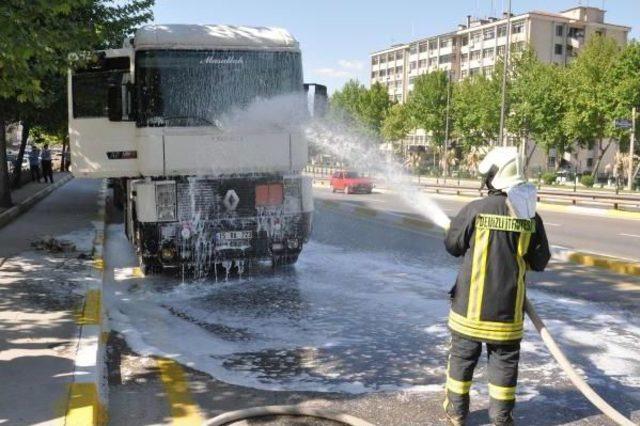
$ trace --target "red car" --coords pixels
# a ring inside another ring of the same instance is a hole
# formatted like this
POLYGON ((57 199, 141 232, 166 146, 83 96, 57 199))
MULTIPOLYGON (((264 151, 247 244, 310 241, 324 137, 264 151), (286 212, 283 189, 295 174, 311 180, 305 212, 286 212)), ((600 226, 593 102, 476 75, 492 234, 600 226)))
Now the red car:
POLYGON ((345 194, 356 193, 371 193, 374 185, 372 180, 369 178, 361 176, 356 172, 352 171, 337 171, 331 176, 330 185, 333 192, 340 191, 344 191, 345 194))

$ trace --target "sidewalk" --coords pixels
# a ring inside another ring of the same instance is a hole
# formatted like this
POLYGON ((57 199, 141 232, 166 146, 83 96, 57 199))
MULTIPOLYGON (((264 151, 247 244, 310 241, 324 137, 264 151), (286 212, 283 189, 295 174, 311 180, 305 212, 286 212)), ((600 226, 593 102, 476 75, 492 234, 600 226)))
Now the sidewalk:
MULTIPOLYGON (((50 183, 39 183, 30 181, 23 184, 20 188, 16 189, 11 192, 12 201, 16 205, 45 188, 51 185, 50 183)), ((67 176, 71 176, 71 172, 54 172, 53 175, 54 183, 58 182, 67 176)), ((0 214, 8 209, 0 207, 0 214)), ((28 173, 27 171, 22 173, 28 173)))
MULTIPOLYGON (((61 423, 64 418, 74 374, 79 329, 77 309, 81 305, 91 271, 87 264, 91 262, 79 254, 90 255, 94 233, 93 221, 96 217, 98 196, 101 182, 97 180, 74 179, 54 192, 0 230, 0 376, 2 380, 0 387, 0 423, 13 424, 44 424, 61 423), (76 250, 64 253, 34 250, 29 244, 45 236, 61 237, 75 244, 76 250)), ((15 201, 25 200, 46 184, 30 184, 15 193, 15 201)), ((54 179, 63 177, 58 173, 54 179)))

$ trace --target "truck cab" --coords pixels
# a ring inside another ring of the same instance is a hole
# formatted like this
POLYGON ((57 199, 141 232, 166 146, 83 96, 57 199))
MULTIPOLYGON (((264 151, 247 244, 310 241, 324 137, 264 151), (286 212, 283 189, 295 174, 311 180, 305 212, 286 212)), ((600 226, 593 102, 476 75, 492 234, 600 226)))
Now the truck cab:
MULTIPOLYGON (((308 86, 303 85, 301 55, 297 41, 284 29, 214 25, 151 25, 139 29, 123 48, 98 52, 94 62, 69 74, 69 131, 73 172, 75 176, 112 179, 115 202, 125 209, 125 232, 135 246, 144 271, 183 267, 204 275, 217 265, 242 269, 247 261, 270 259, 274 265, 293 264, 310 236, 313 206, 310 181, 300 173, 308 161, 308 144, 298 127, 287 124, 287 111, 306 109, 308 86), (264 104, 274 120, 259 126, 264 104), (253 106, 262 102, 262 109, 253 106)), ((326 95, 326 90, 321 87, 315 93, 326 95)), ((314 107, 324 101, 317 98, 314 107)))

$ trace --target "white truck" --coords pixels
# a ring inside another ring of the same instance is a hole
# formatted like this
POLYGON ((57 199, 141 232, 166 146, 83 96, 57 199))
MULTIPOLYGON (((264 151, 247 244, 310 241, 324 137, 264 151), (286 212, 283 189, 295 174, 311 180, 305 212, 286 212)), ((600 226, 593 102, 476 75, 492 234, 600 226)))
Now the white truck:
POLYGON ((310 235, 313 206, 311 181, 300 174, 308 161, 308 144, 302 134, 285 127, 243 131, 225 129, 219 123, 220 118, 255 101, 314 90, 315 98, 309 101, 316 113, 326 104, 326 87, 319 85, 303 85, 301 55, 298 43, 287 31, 275 28, 214 25, 151 25, 139 29, 123 48, 97 52, 98 59, 82 69, 70 72, 68 84, 69 125, 72 171, 76 177, 110 178, 114 193, 114 203, 124 208, 125 232, 136 249, 143 272, 158 271, 168 268, 194 268, 199 275, 220 267, 244 269, 246 261, 270 260, 274 266, 294 263, 310 235))

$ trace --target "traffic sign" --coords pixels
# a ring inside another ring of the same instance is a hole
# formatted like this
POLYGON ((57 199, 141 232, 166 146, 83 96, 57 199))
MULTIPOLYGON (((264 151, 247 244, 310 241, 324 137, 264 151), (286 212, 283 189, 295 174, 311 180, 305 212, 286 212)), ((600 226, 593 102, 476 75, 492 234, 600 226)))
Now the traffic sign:
POLYGON ((621 129, 630 129, 632 126, 632 121, 628 119, 615 119, 614 122, 615 127, 621 129))

